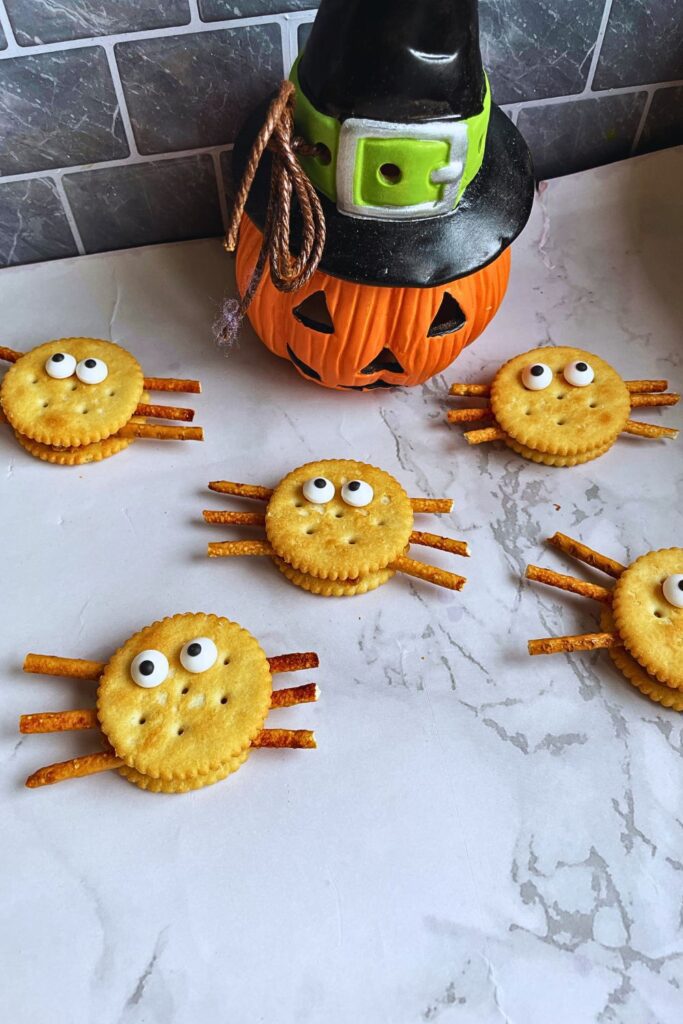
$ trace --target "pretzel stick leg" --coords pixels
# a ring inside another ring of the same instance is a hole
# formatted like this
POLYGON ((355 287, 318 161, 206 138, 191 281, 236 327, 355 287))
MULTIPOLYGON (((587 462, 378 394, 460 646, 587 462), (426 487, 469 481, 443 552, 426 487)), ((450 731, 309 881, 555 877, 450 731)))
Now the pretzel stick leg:
POLYGON ((498 426, 464 432, 464 436, 469 444, 473 445, 490 442, 505 440, 505 432, 498 426))
POLYGON ((60 782, 69 779, 82 777, 121 767, 125 763, 112 752, 98 752, 47 766, 38 770, 27 779, 25 785, 29 788, 35 788, 60 782))
POLYGON ((99 727, 96 709, 85 709, 59 712, 47 712, 22 715, 19 724, 19 731, 26 734, 41 733, 49 733, 73 730, 83 730, 99 727))
POLYGON ((14 363, 21 357, 22 353, 20 353, 7 347, 0 346, 0 359, 5 361, 14 363))
POLYGON ((453 506, 453 500, 442 498, 438 499, 430 498, 409 498, 414 513, 451 513, 453 506))
POLYGON ((272 489, 260 486, 239 483, 228 481, 214 481, 209 483, 208 487, 213 491, 230 495, 258 500, 268 501, 273 493, 272 489))
POLYGON ((676 439, 679 432, 677 429, 663 427, 647 423, 631 420, 627 420, 622 432, 628 434, 655 439, 663 438, 672 439, 676 439))
POLYGON ((294 706, 299 704, 318 701, 319 695, 319 688, 314 682, 300 686, 272 691, 271 704, 271 708, 281 708, 294 706))
POLYGON ((136 408, 136 415, 177 421, 192 422, 195 414, 194 410, 189 408, 141 403, 136 408))
POLYGON ((481 421, 493 418, 492 410, 488 407, 476 408, 455 409, 447 411, 447 421, 451 423, 465 423, 481 421))
POLYGON ((468 542, 446 538, 430 533, 419 531, 413 531, 409 538, 411 544, 421 545, 435 549, 449 552, 453 554, 469 557, 470 553, 468 542))
POLYGON ((264 541, 229 541, 225 542, 213 542, 208 544, 208 553, 209 557, 264 556, 274 557, 274 552, 270 544, 264 541))
POLYGON ((23 672, 97 681, 105 668, 104 663, 79 659, 64 658, 40 654, 28 653, 24 661, 23 672))
POLYGON ((265 515, 260 513, 225 511, 204 510, 202 514, 204 519, 207 523, 232 525, 263 526, 265 523, 265 515))
POLYGON ((636 394, 658 392, 663 392, 668 389, 668 380, 657 379, 659 380, 639 380, 625 381, 626 387, 631 394, 636 394))
POLYGON ((451 590, 461 590, 466 582, 466 578, 404 556, 400 556, 389 564, 388 568, 451 590))
POLYGON ((187 440, 204 441, 203 429, 199 427, 172 426, 160 424, 137 423, 129 422, 118 431, 117 436, 127 438, 144 438, 158 440, 176 440, 180 441, 187 440))
POLYGON ((646 407, 669 406, 676 405, 680 399, 680 395, 676 393, 662 393, 658 394, 634 394, 631 398, 631 408, 646 407))
POLYGON ((530 564, 526 570, 526 578, 538 582, 608 604, 612 602, 612 592, 606 588, 563 574, 530 564))
POLYGON ((197 394, 201 392, 201 383, 196 380, 190 380, 170 378, 145 377, 143 383, 144 389, 148 391, 153 391, 197 394))
POLYGON ((284 748, 315 749, 317 745, 313 731, 305 730, 263 729, 252 741, 251 746, 261 748, 284 748))
POLYGON ((465 397, 489 397, 491 389, 490 384, 475 384, 453 383, 448 391, 450 395, 465 397))
POLYGON ((552 545, 563 552, 617 579, 624 572, 626 567, 617 561, 605 556, 585 545, 557 531, 548 541, 552 545))
POLYGON ((319 668, 319 662, 318 655, 313 652, 306 652, 304 653, 295 653, 272 657, 267 659, 269 663, 271 674, 273 674, 319 668))
POLYGON ((606 633, 591 633, 553 638, 534 639, 528 642, 528 650, 530 655, 566 653, 585 651, 623 646, 623 640, 615 633, 604 632, 606 633))

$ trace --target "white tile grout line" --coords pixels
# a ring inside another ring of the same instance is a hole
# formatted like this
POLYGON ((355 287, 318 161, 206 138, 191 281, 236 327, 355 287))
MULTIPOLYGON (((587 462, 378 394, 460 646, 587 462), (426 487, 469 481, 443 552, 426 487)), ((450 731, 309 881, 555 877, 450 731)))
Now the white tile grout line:
POLYGON ((629 156, 635 154, 640 143, 641 138, 650 110, 656 90, 655 88, 651 88, 648 93, 641 116, 634 137, 629 156))
POLYGON ((216 182, 218 190, 218 197, 224 233, 227 233, 229 218, 229 213, 227 205, 226 191, 223 173, 221 163, 221 152, 215 151, 211 154, 216 182))
POLYGON ((613 0, 606 0, 604 9, 593 50, 592 57, 587 77, 584 93, 587 93, 591 91, 600 55, 612 8, 613 0))
POLYGON ((79 255, 86 255, 86 250, 82 238, 63 184, 63 176, 61 172, 55 175, 54 182, 55 190, 61 201, 64 212, 75 242, 79 255))
POLYGON ((140 156, 132 125, 120 75, 112 43, 107 43, 104 48, 117 101, 118 112, 121 118, 131 156, 140 156))
POLYGON ((0 26, 3 30, 7 41, 8 48, 16 47, 14 32, 5 7, 4 0, 0 0, 0 26))

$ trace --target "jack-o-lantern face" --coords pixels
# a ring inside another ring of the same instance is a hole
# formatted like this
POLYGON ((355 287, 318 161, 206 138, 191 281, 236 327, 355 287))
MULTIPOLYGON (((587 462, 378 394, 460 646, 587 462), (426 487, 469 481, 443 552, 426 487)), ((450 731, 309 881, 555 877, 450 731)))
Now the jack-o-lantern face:
MULTIPOLYGON (((484 330, 500 306, 509 278, 510 254, 507 248, 494 262, 474 274, 435 288, 376 287, 348 282, 317 271, 305 287, 293 293, 277 292, 266 270, 248 310, 249 319, 258 336, 273 353, 292 362, 303 376, 331 388, 361 390, 420 384, 444 369, 484 330)), ((242 222, 237 257, 237 282, 243 295, 260 252, 262 234, 246 216, 242 222)))

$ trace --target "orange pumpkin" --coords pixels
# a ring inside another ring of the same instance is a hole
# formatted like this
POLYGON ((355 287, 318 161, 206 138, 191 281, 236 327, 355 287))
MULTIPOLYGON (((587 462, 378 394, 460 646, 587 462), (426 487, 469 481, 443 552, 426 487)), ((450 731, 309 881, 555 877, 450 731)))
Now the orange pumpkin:
MULTIPOLYGON (((488 325, 502 302, 509 278, 510 256, 509 247, 489 265, 466 277, 432 288, 384 287, 356 284, 316 271, 309 283, 296 293, 279 293, 266 270, 248 310, 248 316, 257 335, 273 353, 292 362, 302 375, 330 388, 363 390, 420 384, 447 367, 488 325)), ((237 252, 237 280, 240 293, 244 294, 260 251, 262 234, 247 216, 243 218, 237 252)))

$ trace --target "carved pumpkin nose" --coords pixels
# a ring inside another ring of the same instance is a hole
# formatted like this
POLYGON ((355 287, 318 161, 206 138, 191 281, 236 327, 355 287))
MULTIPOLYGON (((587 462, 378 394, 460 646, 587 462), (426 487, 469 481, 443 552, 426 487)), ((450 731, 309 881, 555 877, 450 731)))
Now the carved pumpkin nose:
POLYGON ((389 347, 385 347, 374 359, 361 369, 361 373, 365 375, 371 375, 383 371, 397 374, 401 374, 405 372, 403 367, 389 347))

